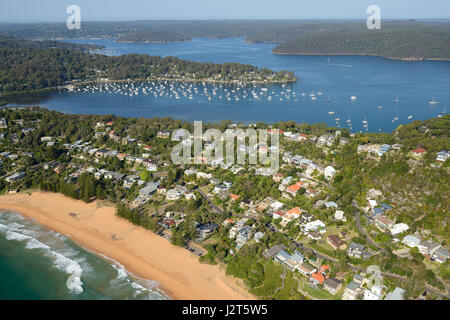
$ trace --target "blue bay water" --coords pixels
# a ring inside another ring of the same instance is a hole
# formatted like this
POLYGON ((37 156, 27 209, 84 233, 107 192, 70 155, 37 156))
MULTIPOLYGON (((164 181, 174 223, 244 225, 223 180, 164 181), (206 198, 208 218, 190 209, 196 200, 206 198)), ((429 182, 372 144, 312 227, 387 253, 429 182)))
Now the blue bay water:
MULTIPOLYGON (((436 117, 447 108, 450 101, 450 61, 398 61, 378 57, 358 56, 292 56, 271 54, 274 44, 249 44, 241 39, 201 39, 186 42, 163 44, 137 44, 119 43, 111 39, 74 40, 70 42, 98 44, 107 47, 101 52, 112 55, 118 55, 130 53, 142 53, 161 56, 174 56, 192 61, 221 63, 232 62, 251 64, 276 70, 292 70, 300 81, 284 86, 247 86, 245 95, 234 86, 195 85, 200 93, 206 88, 211 100, 205 95, 181 96, 178 100, 174 96, 141 94, 131 96, 115 93, 95 92, 58 92, 39 99, 39 104, 50 109, 71 113, 96 114, 113 114, 129 117, 170 117, 189 121, 200 120, 209 122, 223 120, 242 121, 247 123, 260 121, 271 122, 291 120, 310 123, 324 122, 331 126, 347 127, 350 119, 351 131, 392 132, 398 125, 436 117), (225 89, 237 91, 230 95, 231 99, 218 99, 219 93, 212 95, 214 89, 221 92, 225 89), (259 99, 252 99, 252 90, 259 95, 259 99), (440 103, 433 105, 429 104, 433 97, 440 103), (314 102, 309 95, 313 91, 317 98, 314 102), (260 91, 263 87, 269 90, 262 96, 260 91), (363 124, 362 120, 367 120, 367 129, 363 124), (358 97, 353 102, 351 96, 358 97), (395 103, 397 95, 400 101, 395 103), (268 100, 269 94, 274 99, 268 100)), ((149 85, 144 83, 140 85, 139 90, 149 85)), ((179 92, 187 89, 182 87, 179 92)))
POLYGON ((85 300, 104 299, 148 299, 155 300, 169 298, 159 291, 157 282, 138 278, 128 272, 120 264, 105 257, 103 258, 85 250, 65 236, 47 229, 15 212, 9 211, 0 211, 0 299, 41 300, 58 299, 80 299, 85 300))

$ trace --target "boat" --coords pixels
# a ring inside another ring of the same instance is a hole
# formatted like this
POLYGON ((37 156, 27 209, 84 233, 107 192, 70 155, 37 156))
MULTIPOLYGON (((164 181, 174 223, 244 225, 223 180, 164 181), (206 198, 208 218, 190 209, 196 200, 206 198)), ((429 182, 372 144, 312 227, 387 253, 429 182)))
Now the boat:
POLYGON ((399 102, 399 97, 397 94, 396 99, 394 99, 394 102, 397 103, 399 102))
POLYGON ((409 117, 408 115, 408 119, 412 119, 413 117, 411 114, 409 117))
POLYGON ((431 101, 429 103, 430 105, 434 105, 438 104, 438 103, 434 97, 433 97, 431 101))
POLYGON ((329 97, 325 100, 326 103, 330 103, 330 101, 331 101, 329 97))
POLYGON ((357 97, 356 96, 352 96, 349 98, 353 101, 357 100, 357 97))
POLYGON ((336 112, 333 111, 329 111, 328 114, 332 115, 336 112))
POLYGON ((378 106, 379 111, 380 110, 384 107, 380 105, 381 106, 378 106))

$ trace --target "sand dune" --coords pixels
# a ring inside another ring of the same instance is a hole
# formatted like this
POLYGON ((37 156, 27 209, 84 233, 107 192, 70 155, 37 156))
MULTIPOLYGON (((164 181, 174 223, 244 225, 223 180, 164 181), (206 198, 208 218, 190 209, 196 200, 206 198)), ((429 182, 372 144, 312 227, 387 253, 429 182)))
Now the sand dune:
POLYGON ((236 279, 226 276, 224 271, 219 267, 200 263, 197 257, 182 248, 174 246, 168 241, 149 231, 139 227, 134 226, 127 221, 115 216, 115 207, 97 202, 89 204, 68 198, 62 195, 53 193, 34 192, 30 195, 23 194, 0 196, 0 209, 9 209, 17 211, 28 217, 34 218, 37 222, 53 230, 66 235, 70 237, 83 247, 94 252, 103 254, 121 263, 130 271, 140 277, 158 281, 161 285, 161 290, 173 299, 190 299, 194 300, 211 299, 225 300, 232 299, 256 299, 251 294, 241 287, 236 279))

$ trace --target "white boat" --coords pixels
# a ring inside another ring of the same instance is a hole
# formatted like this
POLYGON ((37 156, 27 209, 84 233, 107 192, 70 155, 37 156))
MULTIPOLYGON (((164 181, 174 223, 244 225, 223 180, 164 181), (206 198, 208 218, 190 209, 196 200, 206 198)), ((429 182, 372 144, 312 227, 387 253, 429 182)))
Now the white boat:
POLYGON ((356 96, 352 96, 349 98, 353 101, 357 100, 357 97, 356 96))
POLYGON ((399 97, 397 94, 396 99, 394 99, 394 102, 397 103, 399 102, 399 97))
POLYGON ((408 119, 412 119, 413 117, 411 114, 409 117, 408 115, 408 119))
POLYGON ((336 112, 333 111, 329 111, 328 114, 332 115, 336 112))
POLYGON ((438 104, 438 103, 434 97, 433 97, 431 101, 429 103, 430 105, 434 105, 438 104))

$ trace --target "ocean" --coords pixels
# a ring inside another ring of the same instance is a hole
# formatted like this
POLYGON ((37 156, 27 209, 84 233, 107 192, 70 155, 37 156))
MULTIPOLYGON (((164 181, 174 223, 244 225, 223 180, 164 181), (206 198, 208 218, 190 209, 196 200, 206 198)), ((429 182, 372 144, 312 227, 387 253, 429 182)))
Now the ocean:
POLYGON ((62 91, 44 95, 10 100, 17 105, 37 105, 67 113, 96 114, 112 114, 128 117, 169 117, 189 121, 201 120, 207 122, 227 120, 249 123, 261 121, 270 123, 291 120, 309 123, 324 122, 332 127, 349 128, 351 132, 391 132, 401 124, 437 117, 449 107, 450 97, 450 61, 403 61, 367 56, 303 56, 275 55, 271 53, 275 44, 250 44, 241 39, 206 39, 200 38, 185 42, 164 44, 139 44, 119 43, 111 39, 73 40, 69 42, 98 44, 106 47, 101 53, 115 55, 138 53, 162 56, 173 56, 193 61, 218 63, 233 62, 256 65, 274 70, 289 70, 294 72, 299 81, 293 84, 249 86, 196 84, 182 86, 169 83, 137 83, 134 88, 121 86, 115 91, 84 88, 79 92, 62 91), (428 104, 434 97, 438 104, 428 104), (315 94, 315 100, 309 95, 315 94))
POLYGON ((165 300, 170 298, 159 290, 157 281, 142 279, 127 271, 121 264, 106 257, 92 253, 79 246, 68 237, 48 229, 40 225, 33 220, 13 211, 0 211, 0 300, 9 299, 32 300, 154 300, 165 300))

